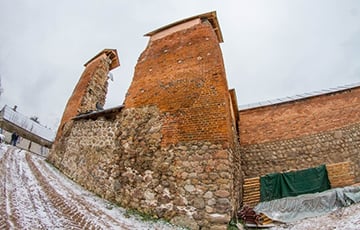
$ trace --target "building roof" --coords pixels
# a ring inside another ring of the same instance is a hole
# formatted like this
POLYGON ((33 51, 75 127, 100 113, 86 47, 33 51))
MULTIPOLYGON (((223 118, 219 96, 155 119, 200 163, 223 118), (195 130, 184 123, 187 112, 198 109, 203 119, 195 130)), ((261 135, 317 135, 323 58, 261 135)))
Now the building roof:
POLYGON ((55 138, 55 132, 49 128, 45 127, 20 113, 15 111, 11 108, 9 106, 5 105, 1 111, 0 116, 0 121, 3 123, 7 123, 2 125, 7 127, 11 129, 11 132, 15 130, 23 132, 19 135, 24 135, 28 139, 32 141, 36 142, 40 144, 44 144, 45 143, 48 147, 52 143, 55 138))
POLYGON ((73 120, 86 119, 95 119, 100 116, 108 115, 109 114, 116 113, 122 110, 123 107, 124 109, 124 105, 120 105, 115 107, 103 110, 99 110, 90 112, 88 113, 80 114, 73 118, 73 120))
POLYGON ((145 36, 153 36, 153 35, 170 28, 175 26, 198 18, 204 20, 202 19, 206 19, 209 21, 213 28, 217 36, 219 43, 225 42, 223 41, 223 37, 220 28, 217 18, 216 11, 211 11, 213 12, 210 12, 198 15, 184 19, 177 21, 150 32, 144 35, 145 36))
POLYGON ((268 106, 279 104, 296 101, 305 99, 322 95, 330 94, 339 92, 344 91, 355 88, 360 87, 360 81, 359 83, 355 83, 351 84, 323 90, 306 93, 289 97, 282 98, 254 103, 242 105, 239 106, 239 111, 251 109, 268 106))

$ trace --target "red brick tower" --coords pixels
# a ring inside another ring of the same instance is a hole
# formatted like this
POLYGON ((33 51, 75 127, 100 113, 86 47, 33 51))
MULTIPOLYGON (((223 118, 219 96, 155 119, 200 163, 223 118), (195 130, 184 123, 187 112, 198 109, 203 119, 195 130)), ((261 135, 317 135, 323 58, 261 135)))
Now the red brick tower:
POLYGON ((125 100, 125 107, 140 107, 148 105, 157 105, 162 113, 166 115, 166 121, 162 130, 163 136, 162 145, 191 141, 206 141, 220 142, 226 145, 230 143, 232 133, 231 126, 229 95, 222 55, 219 43, 223 41, 215 11, 193 17, 171 24, 149 33, 145 35, 151 37, 146 49, 141 55, 136 66, 134 77, 125 100))
MULTIPOLYGON (((221 50, 219 43, 223 42, 215 11, 182 20, 146 34, 150 39, 145 51, 140 55, 136 66, 133 80, 125 100, 125 109, 137 109, 154 106, 159 110, 162 122, 160 142, 162 155, 158 155, 157 159, 153 159, 150 170, 156 175, 160 175, 174 200, 163 199, 164 195, 155 196, 157 205, 153 207, 142 207, 137 205, 142 211, 149 212, 156 210, 156 215, 170 219, 173 223, 189 226, 194 222, 200 227, 213 227, 224 228, 238 207, 241 181, 240 156, 237 140, 235 119, 236 103, 232 97, 234 93, 229 93, 221 50), (158 158, 164 159, 164 164, 158 162, 158 158)), ((145 170, 137 166, 135 170, 140 173, 145 170)))
POLYGON ((85 64, 84 63, 85 69, 70 97, 66 106, 60 123, 55 141, 55 145, 57 141, 58 141, 62 134, 65 124, 74 117, 79 114, 86 113, 92 111, 97 110, 96 106, 97 102, 101 107, 105 104, 105 100, 107 92, 108 81, 108 72, 113 69, 119 66, 119 61, 116 49, 105 49, 99 53, 85 64))

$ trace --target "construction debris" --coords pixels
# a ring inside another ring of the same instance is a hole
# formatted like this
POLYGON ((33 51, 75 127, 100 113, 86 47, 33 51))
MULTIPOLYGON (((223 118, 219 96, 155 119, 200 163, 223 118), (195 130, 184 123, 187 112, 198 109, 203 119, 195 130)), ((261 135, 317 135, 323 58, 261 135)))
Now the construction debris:
POLYGON ((243 207, 238 213, 238 218, 243 222, 245 226, 252 227, 270 227, 274 226, 272 220, 264 214, 261 213, 257 214, 254 210, 254 209, 248 206, 243 206, 243 207))

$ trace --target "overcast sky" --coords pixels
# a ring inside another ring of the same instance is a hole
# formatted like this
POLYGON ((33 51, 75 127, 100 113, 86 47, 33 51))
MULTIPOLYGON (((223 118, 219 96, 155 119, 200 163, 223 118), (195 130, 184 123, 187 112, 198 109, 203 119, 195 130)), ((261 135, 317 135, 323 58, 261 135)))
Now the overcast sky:
POLYGON ((216 0, 150 0, 63 0, 59 1, 41 0, 1 0, 0 5, 0 74, 4 91, 0 98, 0 107, 18 105, 18 111, 27 116, 38 116, 41 123, 52 128, 56 128, 68 99, 84 69, 84 64, 105 47, 117 49, 119 55, 121 66, 112 71, 115 79, 109 82, 109 91, 105 108, 112 107, 123 103, 126 92, 130 85, 137 59, 148 43, 148 38, 142 35, 153 30, 181 19, 215 10, 225 42, 221 44, 223 53, 229 88, 235 88, 239 105, 268 100, 360 82, 360 0, 338 0, 216 0))

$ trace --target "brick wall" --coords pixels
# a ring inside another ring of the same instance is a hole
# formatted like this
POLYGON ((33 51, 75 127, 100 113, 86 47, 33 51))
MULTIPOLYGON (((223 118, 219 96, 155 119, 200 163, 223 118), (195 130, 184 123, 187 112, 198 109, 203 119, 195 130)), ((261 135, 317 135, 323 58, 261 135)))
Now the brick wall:
POLYGON ((256 144, 271 141, 282 140, 319 133, 323 131, 332 130, 360 122, 360 87, 339 92, 322 95, 301 100, 280 104, 251 109, 239 111, 240 119, 239 124, 241 145, 256 144))
POLYGON ((353 166, 352 170, 355 175, 355 181, 360 183, 360 162, 359 157, 360 151, 359 147, 360 143, 360 124, 354 124, 339 129, 328 131, 318 133, 285 140, 280 140, 250 145, 242 146, 241 152, 242 154, 242 168, 246 177, 254 177, 276 172, 281 172, 294 169, 301 169, 313 167, 323 164, 330 164, 348 161, 352 162, 353 166))
POLYGON ((239 121, 242 158, 242 168, 246 177, 254 177, 276 172, 280 172, 295 169, 302 169, 312 167, 323 164, 331 164, 346 161, 354 162, 352 169, 355 175, 355 181, 360 182, 360 176, 359 169, 360 162, 358 158, 359 153, 360 135, 360 88, 354 88, 343 91, 304 99, 287 103, 240 111, 240 123, 239 121))
POLYGON ((231 124, 229 96, 223 61, 218 39, 210 23, 206 22, 174 33, 154 41, 150 41, 146 49, 139 58, 132 83, 128 91, 125 101, 125 107, 140 107, 146 105, 157 105, 166 118, 162 131, 164 137, 161 144, 165 145, 185 141, 206 140, 210 141, 227 142, 231 140, 231 124))

